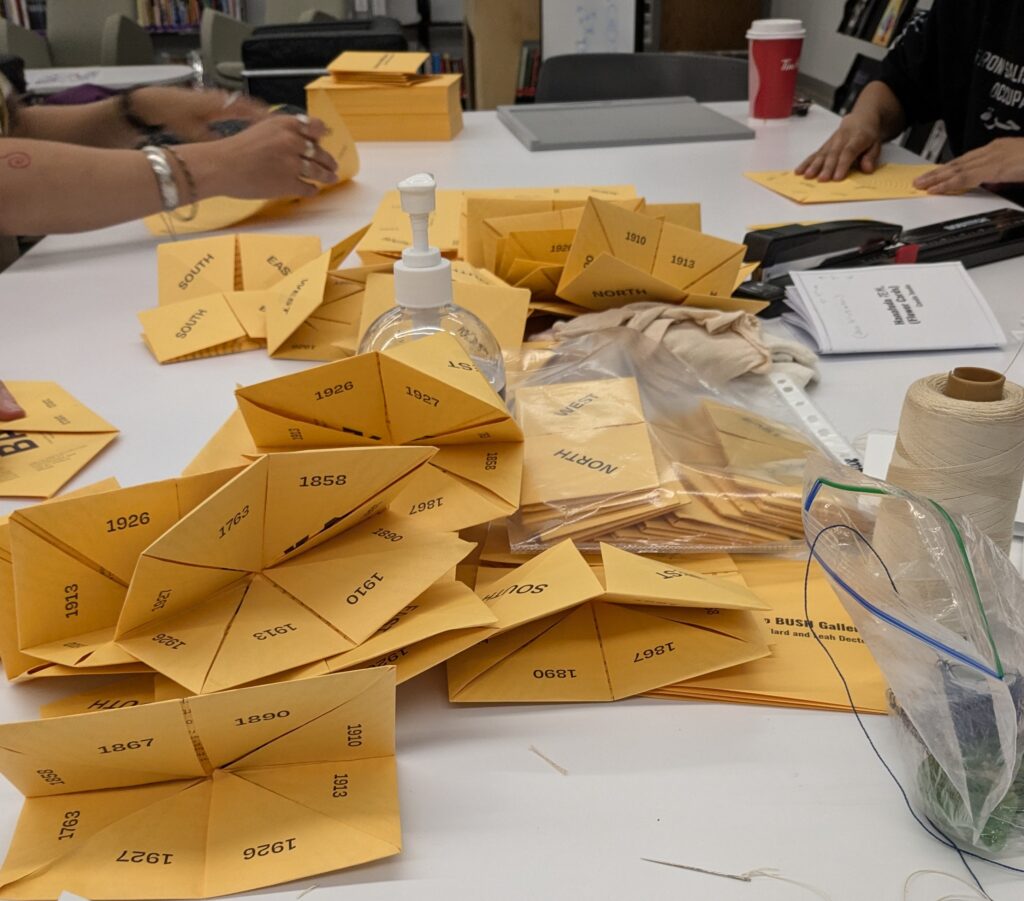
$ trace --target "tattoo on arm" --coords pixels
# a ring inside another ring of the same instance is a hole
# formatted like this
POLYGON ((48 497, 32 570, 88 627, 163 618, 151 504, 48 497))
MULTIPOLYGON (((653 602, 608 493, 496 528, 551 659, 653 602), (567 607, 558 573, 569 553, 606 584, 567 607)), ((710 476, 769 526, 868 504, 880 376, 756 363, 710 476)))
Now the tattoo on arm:
POLYGON ((30 167, 31 163, 31 156, 24 152, 17 151, 8 154, 0 155, 0 162, 6 161, 8 167, 14 169, 22 169, 30 167))

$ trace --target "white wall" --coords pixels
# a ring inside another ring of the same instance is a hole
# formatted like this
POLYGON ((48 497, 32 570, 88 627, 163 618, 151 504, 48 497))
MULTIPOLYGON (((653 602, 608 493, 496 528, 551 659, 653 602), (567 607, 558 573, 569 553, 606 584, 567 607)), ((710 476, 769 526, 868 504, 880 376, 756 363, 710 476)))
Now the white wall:
MULTIPOLYGON (((858 53, 881 59, 886 50, 868 42, 837 33, 845 5, 844 0, 772 0, 771 9, 773 16, 783 18, 798 18, 803 20, 808 31, 801 57, 800 68, 802 73, 835 87, 842 83, 855 57, 858 53)), ((932 0, 921 0, 915 5, 919 9, 930 8, 932 0)))
POLYGON ((885 50, 868 42, 837 33, 844 9, 844 0, 772 0, 772 15, 781 18, 797 18, 803 20, 807 32, 800 60, 800 72, 834 87, 842 83, 856 55, 860 53, 877 58, 884 56, 885 50))

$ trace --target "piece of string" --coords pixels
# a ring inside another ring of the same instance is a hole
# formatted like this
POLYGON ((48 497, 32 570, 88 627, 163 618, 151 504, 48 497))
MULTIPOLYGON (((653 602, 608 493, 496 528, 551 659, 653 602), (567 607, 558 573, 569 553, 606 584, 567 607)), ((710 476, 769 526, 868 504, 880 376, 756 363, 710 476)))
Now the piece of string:
POLYGON ((528 749, 537 756, 562 775, 566 777, 569 773, 569 771, 557 763, 543 753, 531 744, 528 749))
POLYGON ((831 663, 843 686, 852 713, 871 749, 896 786, 911 816, 930 836, 955 851, 985 901, 993 901, 968 861, 968 857, 985 862, 1011 872, 1024 874, 1024 869, 1000 862, 960 847, 935 824, 920 817, 914 809, 902 784, 875 744, 855 704, 849 684, 834 657, 815 629, 809 615, 809 582, 810 570, 817 544, 825 533, 842 528, 851 533, 864 543, 882 567, 893 590, 897 589, 889 569, 870 542, 859 530, 844 524, 834 524, 821 529, 811 542, 804 575, 803 590, 804 612, 811 634, 831 663))
POLYGON ((832 901, 831 896, 822 890, 812 885, 780 875, 777 869, 764 867, 737 874, 726 873, 689 865, 647 858, 640 858, 644 861, 685 870, 702 874, 744 882, 751 882, 756 878, 766 878, 788 883, 805 889, 824 901, 832 901))
POLYGON ((939 876, 959 883, 968 889, 972 894, 968 895, 960 893, 944 895, 940 897, 935 901, 977 901, 988 897, 979 894, 977 889, 965 880, 959 877, 941 870, 929 869, 922 869, 912 873, 906 878, 903 888, 903 901, 910 901, 910 892, 912 883, 920 877, 927 875, 939 876))

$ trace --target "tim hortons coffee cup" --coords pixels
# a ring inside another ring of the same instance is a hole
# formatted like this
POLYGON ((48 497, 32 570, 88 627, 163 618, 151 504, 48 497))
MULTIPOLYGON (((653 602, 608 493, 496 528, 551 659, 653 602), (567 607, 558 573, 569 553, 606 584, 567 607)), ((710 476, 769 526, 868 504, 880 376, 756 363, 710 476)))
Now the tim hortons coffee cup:
POLYGON ((801 19, 760 19, 752 22, 747 34, 749 50, 749 93, 750 117, 758 119, 782 119, 791 116, 799 62, 805 31, 801 19))

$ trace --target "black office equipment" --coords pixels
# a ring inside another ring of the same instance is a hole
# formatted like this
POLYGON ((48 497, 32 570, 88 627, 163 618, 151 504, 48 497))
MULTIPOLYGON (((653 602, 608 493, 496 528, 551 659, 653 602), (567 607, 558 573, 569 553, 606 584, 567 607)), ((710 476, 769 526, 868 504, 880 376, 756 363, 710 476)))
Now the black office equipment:
POLYGON ((409 47, 397 19, 379 16, 365 19, 266 26, 258 28, 242 45, 243 74, 249 93, 273 104, 286 103, 305 108, 305 85, 326 73, 328 64, 345 50, 370 50, 405 51, 409 47))

